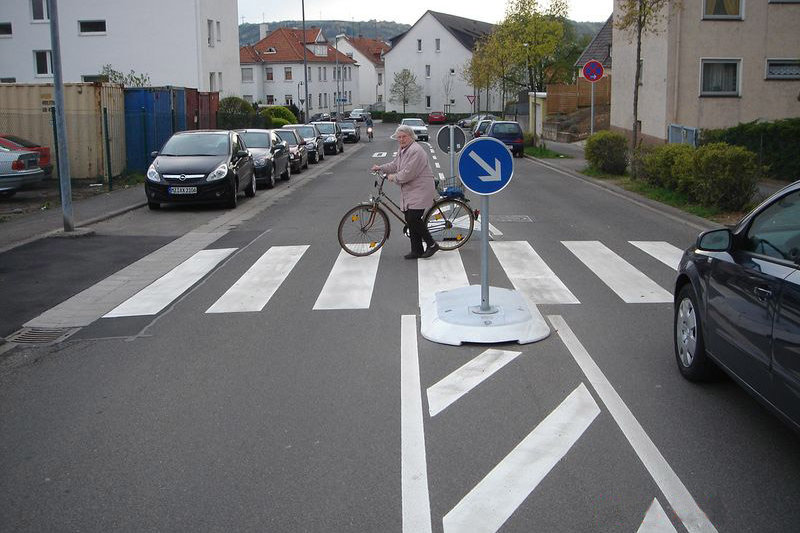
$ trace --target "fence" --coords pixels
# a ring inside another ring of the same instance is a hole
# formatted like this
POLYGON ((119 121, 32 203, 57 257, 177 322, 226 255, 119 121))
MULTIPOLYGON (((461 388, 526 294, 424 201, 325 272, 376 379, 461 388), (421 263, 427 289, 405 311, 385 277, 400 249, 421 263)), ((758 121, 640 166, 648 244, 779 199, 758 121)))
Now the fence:
MULTIPOLYGON (((548 114, 569 114, 580 108, 591 107, 591 83, 579 77, 575 84, 552 84, 547 86, 548 114)), ((595 106, 610 105, 611 97, 611 81, 609 77, 605 77, 595 83, 595 106)))

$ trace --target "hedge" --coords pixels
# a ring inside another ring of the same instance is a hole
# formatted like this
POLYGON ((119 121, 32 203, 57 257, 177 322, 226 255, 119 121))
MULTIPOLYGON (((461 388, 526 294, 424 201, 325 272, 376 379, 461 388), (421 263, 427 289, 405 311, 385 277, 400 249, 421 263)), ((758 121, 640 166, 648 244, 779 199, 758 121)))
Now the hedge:
POLYGON ((628 162, 628 154, 627 139, 621 134, 609 131, 601 131, 591 136, 587 139, 585 150, 585 157, 591 167, 610 174, 619 175, 623 175, 626 170, 628 162))
POLYGON ((730 211, 741 211, 747 207, 757 190, 757 182, 760 171, 755 154, 743 147, 730 145, 723 143, 711 143, 700 147, 691 154, 691 163, 687 154, 678 157, 680 187, 687 192, 691 200, 707 205, 730 211))
POLYGON ((790 181, 800 179, 800 160, 797 156, 797 149, 787 148, 800 146, 800 118, 790 118, 769 122, 763 122, 757 121, 740 124, 734 127, 725 129, 705 130, 701 132, 701 145, 720 142, 745 147, 756 155, 758 166, 766 168, 767 175, 776 179, 790 181))
POLYGON ((694 150, 692 146, 684 144, 665 144, 657 147, 643 154, 642 157, 641 171, 645 180, 652 185, 674 190, 678 190, 678 177, 674 171, 675 161, 683 157, 693 154, 694 150))
POLYGON ((296 124, 298 121, 297 117, 287 107, 281 106, 271 106, 267 108, 267 109, 274 120, 279 118, 287 121, 286 124, 296 124))

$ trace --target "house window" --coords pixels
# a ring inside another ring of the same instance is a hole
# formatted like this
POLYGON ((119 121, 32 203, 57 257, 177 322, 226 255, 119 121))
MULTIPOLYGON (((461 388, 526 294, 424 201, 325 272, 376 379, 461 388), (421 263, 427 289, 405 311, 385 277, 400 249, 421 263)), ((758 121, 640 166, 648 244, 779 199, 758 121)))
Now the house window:
POLYGON ((265 68, 265 72, 266 80, 269 81, 273 81, 273 68, 271 67, 267 67, 265 68))
POLYGON ((211 92, 216 91, 216 73, 212 71, 209 75, 209 86, 211 92))
POLYGON ((328 93, 325 93, 324 98, 324 104, 325 108, 328 108, 329 104, 329 102, 328 93))
POLYGON ((430 78, 431 76, 431 66, 429 65, 425 65, 425 74, 426 78, 430 78))
POLYGON ((49 21, 49 8, 47 4, 46 0, 31 0, 32 18, 35 21, 49 21))
POLYGON ((43 51, 34 51, 35 65, 35 71, 37 76, 51 76, 53 72, 52 67, 52 62, 51 53, 49 50, 43 51))
POLYGON ((322 81, 323 80, 322 75, 322 67, 318 67, 318 81, 322 81))
POLYGON ((276 49, 273 47, 268 47, 265 53, 269 54, 273 54, 277 53, 276 49))
POLYGON ((441 39, 437 38, 435 40, 435 50, 436 52, 440 52, 441 50, 440 44, 440 40, 441 39))
POLYGON ((0 23, 0 37, 8 37, 12 36, 12 25, 9 21, 5 23, 0 23))
POLYGON ((378 73, 378 83, 377 83, 379 86, 383 84, 383 73, 378 73))
POLYGON ((321 92, 318 96, 318 107, 322 108, 322 94, 321 92))
POLYGON ((223 91, 223 76, 222 72, 218 72, 217 74, 218 82, 218 91, 223 91))
POLYGON ((796 59, 767 59, 766 79, 774 79, 795 80, 800 79, 800 60, 796 59))
POLYGON ((285 67, 284 70, 285 76, 285 80, 288 81, 292 80, 292 68, 290 67, 285 67))
POLYGON ((16 83, 16 78, 14 77, 0 77, 0 83, 16 83))
POLYGON ((704 0, 704 7, 703 18, 708 19, 742 19, 742 6, 743 0, 704 0))
POLYGON ((245 94, 244 96, 243 94, 243 99, 247 102, 252 104, 253 102, 253 95, 249 95, 245 94))
POLYGON ((275 100, 274 99, 274 95, 269 94, 267 95, 266 96, 266 104, 269 105, 274 105, 275 100))
POLYGON ((450 68, 450 75, 455 75, 455 68, 450 68))
POLYGON ((422 39, 418 39, 417 42, 417 51, 420 52, 422 51, 422 39))
POLYGON ((219 21, 216 21, 216 41, 221 42, 221 25, 219 21))
POLYGON ((308 82, 311 82, 312 80, 312 67, 308 67, 307 70, 307 76, 308 82))
POLYGON ((242 82, 253 82, 253 69, 251 68, 241 68, 241 72, 242 82))
POLYGON ((348 103, 352 103, 352 91, 348 91, 348 103))
POLYGON ((285 95, 285 105, 287 106, 291 106, 292 104, 292 95, 285 95))
POLYGON ((383 101, 383 95, 379 94, 378 95, 377 103, 378 101, 379 103, 383 101))
POLYGON ((207 42, 209 47, 213 47, 214 45, 214 25, 212 20, 208 19, 207 22, 207 42))
POLYGON ((323 77, 324 81, 327 81, 327 67, 323 67, 323 77))
POLYGON ((106 20, 86 20, 84 21, 79 21, 79 33, 83 35, 90 34, 106 34, 106 20))
POLYGON ((739 96, 739 78, 740 60, 736 59, 703 59, 701 62, 701 96, 739 96))
POLYGON ((431 108, 431 96, 426 96, 426 108, 431 108))

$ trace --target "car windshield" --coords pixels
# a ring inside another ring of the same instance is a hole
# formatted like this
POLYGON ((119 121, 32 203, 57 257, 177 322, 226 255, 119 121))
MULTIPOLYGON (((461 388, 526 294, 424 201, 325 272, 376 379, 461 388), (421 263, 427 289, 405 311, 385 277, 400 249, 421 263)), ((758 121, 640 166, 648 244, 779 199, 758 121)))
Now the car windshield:
POLYGON ((247 147, 250 148, 268 148, 270 145, 270 137, 267 133, 263 132, 245 132, 240 135, 244 140, 247 147))
POLYGON ((304 138, 309 138, 316 137, 316 133, 314 128, 310 126, 305 126, 307 127, 303 127, 295 128, 298 133, 304 138))
POLYGON ((425 126, 424 122, 420 119, 403 119, 402 123, 411 126, 425 126))
POLYGON ((335 125, 333 124, 317 124, 317 127, 321 133, 327 134, 331 134, 335 133, 335 125))
POLYGON ((297 139, 293 131, 276 131, 275 133, 283 140, 287 142, 291 146, 297 145, 297 139))
POLYGON ((228 133, 224 133, 180 134, 172 136, 166 143, 160 153, 161 155, 172 156, 197 156, 201 155, 212 156, 220 156, 229 154, 229 142, 228 133))
POLYGON ((494 125, 492 132, 493 134, 510 135, 517 135, 521 136, 521 129, 519 125, 514 123, 499 123, 494 125))
POLYGON ((355 130, 356 126, 353 122, 344 121, 340 123, 341 128, 344 129, 351 130, 355 130))

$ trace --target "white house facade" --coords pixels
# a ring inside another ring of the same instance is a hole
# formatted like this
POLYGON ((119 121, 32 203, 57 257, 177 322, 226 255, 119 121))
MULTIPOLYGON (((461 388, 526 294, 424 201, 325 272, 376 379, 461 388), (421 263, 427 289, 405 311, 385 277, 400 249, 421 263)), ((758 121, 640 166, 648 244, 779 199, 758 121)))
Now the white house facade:
MULTIPOLYGON (((126 74, 132 70, 139 74, 148 74, 152 86, 170 85, 196 88, 202 91, 218 91, 224 95, 240 95, 240 78, 236 61, 238 53, 238 0, 140 0, 133 2, 122 0, 59 0, 58 8, 62 71, 64 82, 97 81, 104 64, 126 74)), ((0 80, 7 83, 53 83, 49 15, 46 0, 3 0, 0 6, 0 80)))
POLYGON ((417 84, 422 88, 420 102, 406 104, 406 113, 426 113, 432 111, 444 111, 450 113, 471 113, 479 109, 499 110, 503 107, 499 94, 495 91, 478 95, 477 91, 465 81, 463 73, 470 61, 477 38, 491 33, 493 25, 483 22, 431 11, 427 11, 407 32, 391 40, 392 48, 384 55, 386 76, 385 93, 387 110, 403 112, 403 103, 392 102, 390 90, 395 75, 406 68, 415 75, 417 84))
MULTIPOLYGON (((330 112, 338 110, 345 113, 358 106, 353 104, 360 101, 359 90, 359 68, 355 60, 336 48, 336 41, 332 46, 324 37, 319 28, 308 28, 304 37, 302 30, 278 28, 254 44, 242 47, 240 52, 241 95, 245 100, 270 105, 289 105, 293 103, 303 110, 306 91, 305 82, 308 81, 308 107, 310 115, 322 112, 330 112), (306 78, 303 71, 303 49, 304 45, 306 49, 305 58, 308 69, 306 78)), ((343 40, 339 39, 340 49, 343 40)))
POLYGON ((385 69, 383 56, 390 48, 388 43, 359 36, 360 37, 347 37, 339 41, 339 50, 355 60, 359 66, 359 100, 355 103, 356 107, 378 109, 385 105, 385 69))

